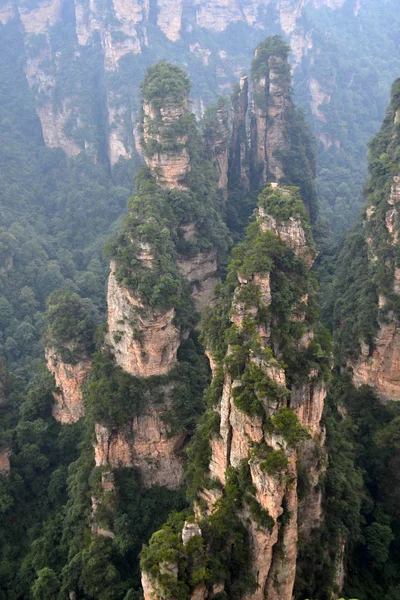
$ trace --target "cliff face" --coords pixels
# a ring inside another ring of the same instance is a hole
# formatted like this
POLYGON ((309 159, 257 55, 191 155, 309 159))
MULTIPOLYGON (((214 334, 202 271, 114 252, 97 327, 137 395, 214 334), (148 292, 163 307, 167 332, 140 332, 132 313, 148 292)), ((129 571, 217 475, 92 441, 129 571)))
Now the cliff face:
POLYGON ((230 178, 230 183, 232 187, 236 187, 241 183, 247 190, 249 186, 249 153, 246 118, 247 119, 249 86, 247 75, 240 78, 240 84, 233 93, 232 102, 232 134, 230 146, 229 164, 230 178))
POLYGON ((75 364, 70 364, 64 361, 61 355, 51 348, 46 348, 46 354, 47 368, 54 376, 56 384, 57 390, 53 395, 55 402, 52 409, 53 416, 59 423, 68 424, 76 422, 84 415, 85 411, 83 395, 83 384, 91 369, 92 363, 89 358, 80 361, 75 364))
MULTIPOLYGON (((321 421, 326 391, 323 362, 315 356, 309 363, 308 369, 297 373, 284 365, 288 358, 278 332, 285 321, 303 323, 297 338, 290 342, 295 353, 313 353, 314 335, 313 326, 306 316, 309 297, 304 288, 310 285, 308 271, 312 263, 313 252, 301 202, 293 197, 294 191, 273 186, 266 189, 260 200, 257 222, 250 228, 246 239, 236 256, 242 258, 229 273, 227 283, 232 294, 232 306, 225 336, 228 341, 225 358, 219 361, 220 349, 210 348, 211 355, 215 352, 213 364, 215 390, 219 390, 221 372, 223 379, 220 395, 209 415, 214 414, 216 429, 209 433, 210 458, 204 476, 194 507, 198 538, 204 539, 204 547, 210 548, 209 529, 221 510, 233 511, 246 530, 249 541, 250 579, 254 582, 239 597, 254 600, 267 598, 291 600, 296 570, 298 534, 310 536, 321 520, 321 499, 318 485, 322 470, 317 454, 323 440, 321 421), (280 293, 276 268, 283 269, 289 281, 299 269, 302 274, 295 284, 297 297, 292 297, 292 305, 286 316, 278 315, 275 294, 280 293), (302 500, 301 523, 298 523, 297 464, 301 461, 310 473, 310 490, 302 500), (276 251, 293 259, 292 267, 287 271, 275 254, 269 254, 276 243, 276 251), (265 248, 259 262, 252 253, 254 247, 265 248), (239 486, 234 506, 229 500, 234 484, 239 486), (276 210, 277 205, 287 201, 285 217, 276 210)), ((150 573, 145 567, 151 560, 152 543, 144 556, 143 587, 147 598, 169 598, 170 590, 154 565, 150 573)), ((212 587, 208 584, 192 589, 192 597, 212 598, 217 587, 229 596, 231 581, 218 576, 212 587)), ((172 580, 179 584, 179 561, 171 566, 172 580)), ((235 543, 227 534, 228 546, 235 543)))
POLYGON ((146 487, 163 486, 169 489, 176 489, 182 485, 183 475, 182 449, 185 441, 185 435, 171 436, 169 428, 162 417, 165 412, 171 409, 171 396, 173 388, 163 390, 165 400, 162 407, 150 401, 142 413, 124 427, 113 431, 100 424, 96 424, 96 435, 95 456, 96 466, 112 469, 117 469, 123 467, 137 467, 140 472, 142 485, 146 487))
POLYGON ((189 116, 188 101, 176 105, 162 106, 158 109, 150 104, 144 104, 143 110, 144 118, 143 122, 145 157, 147 165, 152 169, 159 184, 165 188, 187 189, 186 179, 190 169, 190 160, 187 145, 188 140, 187 135, 179 133, 180 126, 189 116), (170 133, 177 129, 177 134, 170 133))
POLYGON ((167 311, 153 311, 145 306, 141 300, 129 289, 118 285, 115 275, 116 262, 112 262, 108 285, 108 332, 107 341, 113 349, 116 364, 129 374, 138 377, 147 377, 167 374, 175 364, 177 359, 177 351, 181 341, 181 334, 174 324, 175 312, 173 308, 167 311))
MULTIPOLYGON (((152 7, 149 0, 112 0, 106 4, 90 0, 77 0, 67 3, 60 0, 41 0, 32 6, 20 0, 15 3, 6 1, 0 8, 0 23, 6 24, 14 18, 20 18, 24 34, 26 54, 26 75, 36 100, 37 112, 42 124, 44 140, 49 147, 61 147, 70 157, 84 151, 96 160, 100 152, 106 154, 112 166, 121 158, 129 158, 135 155, 137 143, 138 108, 136 103, 139 81, 135 80, 126 85, 126 79, 132 77, 131 65, 136 57, 160 44, 160 35, 169 43, 180 42, 188 56, 195 54, 205 66, 214 60, 218 62, 217 83, 222 91, 243 67, 242 56, 227 60, 230 48, 215 49, 206 47, 202 36, 197 33, 201 28, 217 34, 226 30, 231 24, 240 23, 267 33, 272 14, 290 41, 296 66, 313 48, 313 29, 307 30, 302 24, 303 11, 307 8, 317 10, 325 7, 340 11, 345 0, 248 0, 241 2, 234 0, 192 0, 188 2, 159 0, 152 7), (97 106, 94 110, 81 101, 83 94, 97 106), (63 31, 62 43, 55 34, 59 28, 63 31), (68 68, 69 72, 67 86, 64 79, 68 68), (105 125, 97 120, 100 112, 105 125)), ((310 90, 316 120, 324 120, 318 110, 318 98, 329 102, 330 82, 310 80, 310 90), (318 85, 319 95, 314 94, 318 85)), ((198 89, 196 101, 204 103, 203 92, 198 89)), ((185 169, 184 159, 182 163, 174 167, 180 172, 185 169)), ((322 133, 328 144, 332 143, 327 133, 322 133)), ((281 111, 277 103, 270 111, 281 111)), ((161 156, 160 161, 165 163, 166 158, 161 156)), ((361 9, 360 0, 356 14, 361 9)))
POLYGON ((373 282, 376 295, 376 308, 377 318, 373 338, 362 337, 359 341, 360 350, 357 358, 350 360, 349 364, 353 371, 353 380, 356 386, 371 385, 383 401, 400 400, 400 326, 397 306, 400 292, 400 271, 397 259, 400 227, 399 214, 400 190, 400 179, 398 166, 397 151, 399 143, 398 122, 398 93, 399 81, 393 85, 391 104, 381 130, 373 141, 370 162, 371 176, 368 186, 367 207, 363 224, 364 235, 368 250, 368 258, 371 281, 373 282), (375 167, 382 159, 383 148, 386 153, 388 161, 392 159, 392 168, 386 170, 384 177, 377 177, 375 167))
POLYGON ((214 107, 207 112, 204 119, 205 123, 205 129, 204 134, 207 153, 216 169, 218 174, 218 188, 222 190, 226 196, 228 188, 228 151, 230 135, 228 103, 224 100, 220 99, 216 107, 214 107))
POLYGON ((290 72, 287 60, 287 50, 282 42, 278 42, 275 38, 268 38, 267 42, 262 43, 256 50, 252 68, 253 97, 251 134, 252 142, 252 160, 260 183, 265 183, 268 177, 272 177, 277 181, 281 180, 284 174, 282 162, 277 154, 288 149, 289 141, 286 133, 287 117, 287 110, 291 104, 290 93, 290 72))

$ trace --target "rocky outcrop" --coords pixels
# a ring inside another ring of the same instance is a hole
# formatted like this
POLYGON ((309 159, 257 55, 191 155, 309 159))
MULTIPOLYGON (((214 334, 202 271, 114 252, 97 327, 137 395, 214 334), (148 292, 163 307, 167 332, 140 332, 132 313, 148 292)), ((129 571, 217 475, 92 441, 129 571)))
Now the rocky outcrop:
POLYGON ((229 117, 228 104, 222 100, 216 108, 215 112, 212 116, 213 119, 212 130, 207 140, 207 131, 205 135, 208 153, 218 173, 218 188, 222 190, 226 195, 228 188, 228 150, 230 133, 229 126, 229 117))
POLYGON ((182 23, 183 9, 183 0, 177 0, 172 3, 167 0, 157 0, 158 13, 157 18, 157 24, 170 41, 177 41, 180 37, 182 23))
MULTIPOLYGON (((177 354, 180 343, 188 337, 191 326, 182 325, 177 314, 185 301, 192 313, 195 327, 196 307, 199 311, 210 303, 218 277, 218 251, 209 244, 206 251, 195 251, 205 217, 196 218, 196 192, 190 188, 188 177, 192 166, 187 145, 190 133, 196 136, 194 118, 189 112, 188 96, 190 84, 183 70, 162 61, 149 69, 142 87, 143 97, 142 145, 148 169, 142 172, 155 193, 165 201, 165 213, 156 200, 151 206, 151 197, 146 188, 142 204, 139 185, 138 208, 131 217, 132 224, 122 233, 111 268, 108 284, 108 331, 105 345, 110 348, 116 364, 124 371, 146 383, 145 379, 169 375, 178 364, 177 354), (164 297, 156 306, 147 300, 158 280, 156 273, 161 278, 166 275, 181 295, 177 310, 170 300, 167 309, 164 297), (166 246, 171 262, 160 263, 155 239, 143 232, 166 219, 170 210, 172 233, 164 224, 159 236, 168 239, 166 246), (124 283, 134 274, 144 282, 147 275, 152 281, 146 296, 124 283), (187 201, 193 216, 191 220, 186 220, 180 209, 175 216, 173 202, 169 203, 169 198, 187 201), (180 253, 174 247, 178 237, 180 241, 180 253), (118 262, 119 250, 127 247, 118 262), (154 93, 154 85, 161 90, 159 95, 154 93), (163 272, 166 263, 171 270, 167 273, 163 272)), ((156 384, 137 417, 113 431, 102 424, 97 424, 96 465, 112 470, 123 466, 138 467, 144 487, 163 486, 174 489, 183 483, 183 462, 182 449, 188 433, 182 428, 178 434, 173 434, 167 423, 173 408, 177 378, 173 382, 156 384)), ((216 144, 215 157, 221 158, 216 144)))
MULTIPOLYGON (((356 386, 369 385, 373 387, 383 402, 400 401, 400 323, 394 311, 387 311, 388 299, 385 294, 379 294, 379 307, 385 317, 380 319, 379 328, 376 333, 372 344, 360 339, 360 352, 358 358, 352 360, 348 363, 353 372, 353 381, 356 386)), ((400 176, 394 176, 387 202, 387 209, 384 216, 384 224, 387 232, 388 244, 396 248, 399 243, 400 222, 399 215, 400 191, 400 176)), ((366 210, 364 229, 372 234, 366 233, 366 239, 368 246, 368 255, 371 265, 379 267, 379 246, 381 242, 376 240, 373 234, 373 227, 379 217, 376 206, 371 204, 366 210)), ((397 297, 400 293, 400 268, 392 265, 393 278, 391 294, 397 297)), ((386 269, 389 265, 389 260, 386 260, 386 269)))
MULTIPOLYGON (((246 240, 242 267, 237 267, 237 286, 232 296, 231 327, 227 329, 228 347, 224 361, 213 361, 214 378, 223 375, 222 390, 213 410, 217 417, 218 428, 208 436, 211 454, 205 479, 208 484, 200 488, 194 508, 195 512, 194 535, 202 537, 202 522, 215 517, 234 486, 232 473, 248 473, 247 485, 235 497, 236 506, 228 506, 248 531, 250 570, 256 585, 240 597, 244 600, 263 600, 267 597, 276 600, 291 600, 296 572, 299 534, 308 539, 320 524, 322 516, 319 483, 323 469, 320 462, 323 433, 321 422, 327 385, 320 369, 314 361, 307 374, 290 372, 283 365, 284 349, 275 334, 279 319, 274 313, 275 273, 271 270, 249 272, 247 257, 253 256, 252 244, 259 244, 267 232, 277 237, 303 261, 306 281, 314 256, 307 238, 303 211, 294 208, 292 214, 279 221, 270 214, 278 193, 282 202, 294 193, 292 189, 269 186, 260 199, 257 223, 260 238, 254 238, 254 229, 246 240), (302 522, 298 522, 297 467, 300 460, 310 476, 310 488, 301 505, 302 522), (277 424, 281 417, 291 421, 299 434, 298 442, 294 443, 277 424), (289 377, 297 383, 288 384, 289 377)), ((170 598, 159 580, 144 572, 143 582, 146 598, 170 598)), ((308 348, 314 337, 312 323, 307 324, 302 316, 305 333, 295 342, 299 352, 308 348)), ((191 593, 193 597, 212 598, 214 593, 200 583, 191 593)), ((297 307, 308 302, 307 293, 295 302, 290 320, 298 320, 297 307)), ((229 582, 219 583, 218 591, 229 595, 229 582)), ((182 536, 185 541, 188 536, 188 527, 185 523, 182 536)), ((204 543, 207 547, 207 526, 204 543)))
POLYGON ((181 341, 181 334, 174 324, 175 311, 173 308, 166 311, 154 310, 147 308, 140 299, 136 297, 133 291, 118 284, 115 274, 116 264, 112 262, 108 285, 107 301, 108 305, 108 327, 107 342, 112 349, 116 364, 129 374, 138 377, 146 377, 167 374, 177 362, 177 351, 181 341))
POLYGON ((261 229, 266 230, 273 231, 288 247, 292 248, 296 255, 305 260, 310 267, 312 266, 314 258, 313 253, 307 242, 306 234, 299 217, 291 217, 287 222, 279 222, 274 216, 267 214, 261 207, 259 210, 259 215, 261 219, 261 229))
POLYGON ((232 95, 232 133, 229 157, 229 165, 230 183, 231 187, 236 187, 241 184, 247 190, 249 186, 249 153, 247 129, 246 118, 247 120, 248 102, 249 88, 247 76, 242 76, 239 85, 232 95))
POLYGON ((353 381, 356 386, 365 385, 371 385, 384 402, 400 400, 400 330, 399 325, 396 321, 389 324, 383 324, 376 335, 374 341, 374 345, 372 349, 367 345, 363 345, 360 356, 357 360, 350 363, 353 370, 353 381))
POLYGON ((186 179, 190 169, 190 159, 187 145, 188 139, 186 134, 179 133, 179 127, 189 116, 188 100, 178 104, 164 105, 158 109, 150 104, 145 103, 143 107, 143 136, 146 162, 155 175, 159 184, 163 187, 181 189, 187 189, 186 179))
POLYGON ((138 467, 142 484, 146 487, 163 486, 169 489, 176 489, 182 485, 183 475, 183 466, 182 453, 185 437, 181 435, 176 436, 170 435, 169 428, 163 419, 163 414, 170 410, 172 388, 164 390, 165 400, 162 406, 150 403, 144 408, 142 413, 125 426, 113 432, 101 424, 96 425, 96 435, 95 454, 96 466, 117 469, 121 467, 138 467))
POLYGON ((192 288, 192 294, 197 310, 201 312, 202 309, 210 305, 213 295, 215 287, 219 280, 216 274, 218 269, 218 254, 216 250, 205 253, 199 253, 192 258, 184 259, 180 259, 176 262, 180 272, 184 279, 190 283, 192 288))
POLYGON ((275 181, 281 180, 284 174, 282 161, 278 154, 288 149, 289 143, 287 132, 287 110, 291 106, 290 87, 290 71, 287 61, 287 50, 283 42, 276 38, 268 38, 264 43, 260 44, 256 50, 252 71, 253 95, 251 129, 251 147, 253 168, 260 184, 264 183, 272 176, 275 181))
POLYGON ((68 424, 76 422, 84 415, 85 411, 83 395, 83 384, 91 369, 92 363, 89 358, 82 358, 74 364, 65 363, 60 353, 51 348, 46 348, 46 355, 47 367, 54 376, 56 385, 56 390, 53 394, 55 402, 52 409, 53 416, 59 423, 68 424))

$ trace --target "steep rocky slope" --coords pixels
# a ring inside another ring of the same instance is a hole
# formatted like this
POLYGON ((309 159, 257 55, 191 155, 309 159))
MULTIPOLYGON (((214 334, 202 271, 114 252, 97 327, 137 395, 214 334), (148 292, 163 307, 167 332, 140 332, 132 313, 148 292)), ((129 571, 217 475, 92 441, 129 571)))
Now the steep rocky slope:
MULTIPOLYGON (((362 247, 359 255, 364 263, 352 269, 352 284, 343 302, 337 304, 338 336, 343 354, 347 351, 355 385, 367 384, 374 388, 383 401, 400 400, 399 362, 400 358, 398 310, 400 290, 399 286, 398 247, 399 225, 398 204, 400 200, 398 152, 399 144, 399 80, 392 87, 391 103, 381 130, 371 143, 370 158, 370 177, 367 187, 367 204, 360 233, 362 247), (350 310, 354 305, 357 293, 361 308, 355 315, 353 326, 349 328, 350 310)), ((344 249, 342 259, 354 261, 355 257, 350 249, 344 249)), ((346 285, 346 281, 338 285, 346 285)))
POLYGON ((295 575, 299 529, 308 537, 321 521, 321 503, 318 486, 322 468, 319 455, 324 438, 321 424, 329 362, 314 328, 311 307, 313 292, 309 271, 313 258, 312 242, 303 206, 295 188, 279 188, 276 184, 262 192, 255 222, 250 225, 246 239, 234 252, 226 283, 220 293, 215 308, 208 311, 204 327, 214 375, 209 394, 210 404, 193 443, 190 468, 191 492, 195 496, 194 515, 186 523, 182 535, 176 530, 176 546, 171 547, 170 524, 151 540, 142 560, 144 596, 149 599, 178 597, 184 590, 194 598, 208 598, 224 591, 230 597, 259 599, 266 597, 287 600, 291 599, 295 575), (305 510, 299 512, 296 463, 303 460, 310 477, 309 497, 301 499, 305 510), (160 557, 170 553, 179 557, 166 563, 160 557), (188 540, 185 533, 191 523, 191 533, 188 540), (204 569, 208 577, 200 576, 204 569))

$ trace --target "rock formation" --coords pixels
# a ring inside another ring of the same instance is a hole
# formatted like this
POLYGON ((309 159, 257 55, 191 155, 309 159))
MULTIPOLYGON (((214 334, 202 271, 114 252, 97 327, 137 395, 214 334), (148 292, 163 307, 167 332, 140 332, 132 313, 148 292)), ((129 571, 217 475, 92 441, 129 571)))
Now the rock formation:
POLYGON ((172 307, 169 311, 150 310, 129 288, 118 285, 115 274, 116 263, 112 261, 109 279, 107 300, 108 304, 108 343, 112 346, 116 364, 129 374, 138 377, 147 377, 167 374, 177 362, 177 351, 181 341, 181 335, 174 323, 175 311, 172 307))
POLYGON ((272 177, 276 181, 282 180, 284 174, 282 161, 277 154, 286 150, 290 147, 287 131, 287 110, 291 104, 290 91, 290 69, 287 61, 288 49, 280 38, 269 38, 256 49, 252 67, 253 101, 252 110, 251 139, 252 160, 256 176, 262 184, 272 177))
MULTIPOLYGON (((161 485, 171 489, 179 487, 183 481, 183 447, 187 438, 186 430, 172 431, 170 422, 174 409, 174 394, 179 381, 176 371, 178 365, 178 348, 197 324, 196 309, 200 310, 210 302, 218 277, 219 249, 205 237, 217 225, 224 236, 225 229, 215 208, 217 194, 216 177, 208 183, 207 208, 197 197, 197 191, 192 179, 199 168, 206 168, 207 160, 202 154, 202 141, 197 131, 193 115, 189 114, 189 81, 181 69, 162 61, 149 69, 142 87, 143 104, 142 141, 147 166, 137 178, 137 194, 123 230, 115 242, 108 285, 108 330, 105 343, 111 351, 115 364, 132 377, 140 379, 145 387, 149 381, 156 382, 140 411, 123 425, 113 429, 100 422, 96 426, 96 464, 107 472, 122 467, 138 467, 142 484, 146 487, 161 485), (194 156, 188 151, 197 145, 194 156), (159 287, 157 300, 151 299, 159 287)), ((216 148, 214 156, 221 155, 216 148)))
MULTIPOLYGON (((372 386, 383 401, 400 400, 400 325, 397 307, 400 293, 400 272, 396 256, 399 241, 400 225, 400 170, 393 177, 393 171, 387 175, 386 182, 372 174, 368 186, 367 207, 363 224, 364 235, 368 250, 368 259, 371 280, 375 286, 376 294, 376 312, 378 316, 373 338, 361 337, 359 344, 360 349, 357 358, 353 358, 348 362, 353 371, 353 380, 356 387, 364 384, 372 386)), ((382 143, 385 144, 388 160, 392 160, 394 165, 398 163, 397 156, 399 141, 397 126, 399 79, 393 86, 391 103, 381 130, 373 141, 370 160, 371 170, 382 158, 382 143)))
POLYGON ((249 153, 246 118, 247 120, 249 86, 247 76, 242 76, 239 83, 232 96, 232 134, 230 146, 229 164, 230 186, 234 188, 241 184, 246 191, 249 186, 249 153))
POLYGON ((226 196, 228 189, 228 150, 230 134, 229 125, 229 112, 227 102, 221 98, 216 106, 208 111, 205 116, 205 130, 204 134, 207 152, 211 159, 218 173, 218 188, 222 190, 226 196))
POLYGON ((155 103, 145 101, 143 108, 143 144, 146 163, 151 169, 160 185, 165 188, 188 189, 186 180, 190 169, 190 161, 189 152, 187 147, 188 139, 185 129, 185 123, 189 116, 189 108, 187 96, 183 102, 179 97, 176 102, 171 95, 160 107, 155 103))
MULTIPOLYGON (((215 540, 210 531, 221 510, 237 516, 239 526, 245 526, 249 540, 250 582, 240 597, 250 600, 261 600, 266 597, 278 600, 291 600, 295 576, 299 528, 302 535, 310 536, 321 520, 321 500, 318 484, 322 470, 317 454, 323 440, 321 421, 326 391, 325 377, 329 358, 314 354, 318 345, 312 323, 306 315, 309 296, 304 293, 310 284, 309 271, 312 263, 313 251, 303 205, 293 189, 271 186, 261 195, 256 226, 249 229, 242 251, 237 254, 241 259, 228 274, 227 286, 232 295, 232 307, 225 335, 228 344, 225 357, 221 360, 221 351, 211 344, 209 351, 214 357, 214 385, 220 394, 207 418, 215 420, 215 427, 206 434, 210 447, 210 457, 194 504, 196 535, 211 554, 215 540), (284 269, 285 277, 296 282, 296 294, 292 298, 292 307, 284 316, 281 312, 281 300, 276 305, 275 294, 280 293, 276 269, 284 269), (298 524, 297 464, 301 460, 312 474, 311 490, 303 501, 302 522, 298 524), (287 367, 287 344, 297 353, 306 353, 309 357, 308 370, 287 367), (296 337, 283 343, 279 333, 280 326, 290 321, 303 323, 296 337), (293 263, 285 268, 277 257, 280 253, 293 263), (265 249, 258 261, 252 252, 255 247, 265 249), (287 201, 284 214, 276 209, 287 201), (219 389, 221 372, 224 381, 219 389), (236 500, 231 504, 231 493, 236 500), (270 254, 275 243, 277 249, 270 254)), ((225 580, 220 573, 215 580, 191 589, 188 580, 181 582, 178 576, 179 562, 170 565, 168 581, 162 577, 162 565, 149 567, 152 557, 152 542, 143 557, 143 584, 146 599, 172 598, 173 585, 188 585, 192 597, 213 598, 216 585, 229 596, 233 578, 225 580)), ((233 530, 225 539, 228 545, 235 545, 233 530)))
POLYGON ((59 422, 65 424, 73 423, 79 420, 85 413, 83 393, 83 385, 91 369, 92 361, 88 358, 84 358, 73 364, 66 362, 60 354, 52 348, 46 348, 46 354, 47 368, 54 376, 57 390, 53 393, 55 403, 52 409, 53 417, 59 422))
POLYGON ((96 437, 95 454, 96 466, 117 469, 121 467, 137 467, 140 472, 143 487, 163 486, 169 489, 176 489, 182 485, 183 477, 183 468, 182 451, 186 438, 185 434, 171 437, 169 428, 162 417, 165 412, 171 409, 173 388, 163 390, 165 401, 161 407, 155 403, 149 402, 143 412, 124 427, 116 431, 111 431, 103 425, 96 425, 96 437))
POLYGON ((97 324, 93 315, 91 302, 67 290, 59 290, 52 293, 47 300, 47 308, 45 314, 45 327, 43 331, 43 341, 48 370, 54 375, 55 388, 53 392, 54 403, 52 409, 54 418, 61 423, 68 424, 78 421, 85 413, 83 389, 85 381, 92 368, 92 354, 94 349, 93 338, 97 324))
MULTIPOLYGON (((267 30, 272 12, 289 40, 292 48, 295 66, 313 49, 313 30, 307 30, 302 23, 303 9, 316 10, 326 7, 340 11, 345 0, 248 0, 241 2, 234 0, 191 0, 185 3, 181 0, 171 3, 166 0, 157 0, 153 5, 147 0, 111 0, 107 5, 89 0, 79 0, 67 3, 57 0, 40 0, 31 6, 19 0, 15 2, 3 2, 0 8, 0 23, 6 24, 19 16, 23 30, 26 54, 25 72, 36 101, 37 114, 41 120, 44 140, 49 147, 61 147, 70 157, 85 151, 96 160, 100 152, 106 153, 111 165, 116 164, 120 157, 129 158, 135 155, 135 132, 139 117, 135 101, 138 91, 138 81, 126 83, 133 59, 158 44, 160 34, 170 43, 179 42, 187 53, 194 53, 205 64, 218 60, 217 81, 222 93, 227 84, 244 66, 237 56, 229 61, 227 50, 206 46, 196 38, 196 28, 204 28, 212 33, 224 32, 231 24, 243 23, 250 27, 267 30), (66 45, 54 45, 53 31, 54 27, 64 27, 66 45), (97 101, 96 109, 92 114, 81 100, 82 90, 97 101), (106 75, 102 84, 92 77, 91 66, 95 54, 99 74, 102 70, 106 75), (66 89, 64 80, 66 64, 73 74, 66 89), (94 121, 99 113, 108 123, 103 129, 94 121), (188 42, 182 38, 184 28, 192 34, 188 42), (41 36, 34 40, 32 33, 41 36), (154 34, 154 26, 159 30, 154 34)), ((328 101, 331 87, 328 81, 309 82, 312 104, 316 102, 315 92, 318 88, 320 97, 328 101)), ((315 105, 316 120, 324 119, 315 105)), ((328 139, 328 134, 321 129, 321 139, 328 139)), ((359 0, 355 12, 356 17, 362 4, 359 0)), ((203 105, 205 97, 196 100, 203 105)))

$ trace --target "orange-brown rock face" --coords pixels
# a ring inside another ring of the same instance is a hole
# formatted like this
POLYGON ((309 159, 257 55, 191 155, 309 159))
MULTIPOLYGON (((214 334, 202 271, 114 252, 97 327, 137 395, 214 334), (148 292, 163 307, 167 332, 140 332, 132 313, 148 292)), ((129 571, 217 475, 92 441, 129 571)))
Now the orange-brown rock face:
POLYGON ((188 189, 185 181, 190 169, 190 161, 186 135, 174 134, 174 149, 168 149, 171 144, 171 133, 189 115, 188 102, 186 101, 181 104, 164 106, 157 110, 151 105, 144 104, 143 138, 146 146, 145 159, 147 164, 152 170, 159 184, 163 187, 181 189, 188 189), (157 121, 157 132, 153 130, 157 121), (155 145, 155 150, 150 149, 155 145))
POLYGON ((7 447, 6 447, 0 450, 0 476, 8 476, 11 470, 10 459, 11 450, 7 447))
POLYGON ((167 374, 175 364, 177 359, 177 351, 181 341, 180 333, 174 324, 175 310, 171 309, 164 312, 146 308, 130 289, 118 286, 115 275, 115 263, 112 262, 108 285, 108 328, 107 341, 112 349, 115 358, 116 364, 128 373, 137 377, 145 377, 167 374))
POLYGON ((91 369, 92 364, 90 359, 82 360, 76 364, 69 364, 64 362, 61 356, 49 347, 46 351, 47 366, 50 372, 53 373, 58 391, 53 394, 55 402, 52 410, 53 416, 59 423, 68 424, 76 422, 83 416, 85 411, 82 386, 87 376, 91 369))
MULTIPOLYGON (((247 600, 291 600, 296 571, 298 538, 300 533, 306 540, 320 526, 322 517, 322 501, 319 482, 323 469, 321 462, 321 448, 324 438, 321 422, 326 394, 326 385, 318 376, 318 371, 313 369, 307 379, 291 388, 289 404, 310 436, 297 450, 290 449, 282 438, 268 431, 264 426, 262 417, 250 416, 239 410, 235 403, 235 391, 243 385, 240 379, 235 380, 226 372, 221 400, 217 410, 220 417, 219 433, 211 438, 212 453, 209 468, 209 477, 225 486, 227 467, 239 468, 243 461, 249 461, 252 483, 258 503, 275 520, 272 529, 267 530, 259 526, 247 511, 242 516, 248 527, 252 560, 252 570, 258 586, 256 590, 243 596, 247 600), (261 446, 286 451, 288 466, 286 472, 266 473, 255 449, 261 446), (299 505, 297 493, 297 464, 300 460, 310 477, 310 489, 299 505), (285 510, 284 526, 280 524, 280 518, 285 510)), ((292 217, 286 222, 278 223, 261 208, 258 217, 261 231, 272 230, 276 235, 311 267, 313 259, 300 218, 292 217)), ((257 309, 247 309, 236 299, 241 297, 247 285, 258 286, 263 307, 268 308, 271 304, 271 292, 269 273, 250 277, 239 276, 239 286, 234 295, 231 321, 240 329, 248 319, 256 317, 257 309)), ((287 389, 285 372, 279 363, 250 358, 278 388, 287 389)), ((217 489, 203 491, 201 496, 208 506, 208 514, 219 499, 219 493, 217 489)), ((259 326, 258 333, 262 344, 267 346, 273 325, 269 327, 259 326)), ((283 405, 266 397, 268 414, 273 415, 283 405)), ((300 346, 307 348, 314 335, 311 330, 301 340, 300 346)), ((308 295, 301 300, 307 303, 308 295)))
POLYGON ((383 401, 400 401, 400 330, 397 321, 387 324, 383 324, 375 338, 373 348, 370 352, 369 346, 364 345, 363 351, 357 361, 353 361, 350 365, 353 370, 353 381, 356 386, 364 385, 369 385, 374 388, 383 401))
POLYGON ((161 411, 160 407, 149 405, 143 412, 124 427, 114 432, 101 425, 96 425, 96 435, 95 454, 96 466, 107 467, 114 469, 125 467, 135 467, 139 469, 142 484, 146 487, 163 486, 174 490, 182 485, 183 477, 183 471, 182 448, 184 440, 181 436, 170 436, 168 427, 162 419, 162 414, 166 409, 165 405, 161 411))
POLYGON ((314 260, 314 256, 307 242, 305 231, 299 218, 293 216, 287 221, 280 223, 271 215, 266 214, 264 210, 260 207, 259 214, 262 219, 261 229, 266 230, 270 230, 277 234, 280 239, 289 247, 292 248, 296 255, 305 260, 310 268, 314 260))

